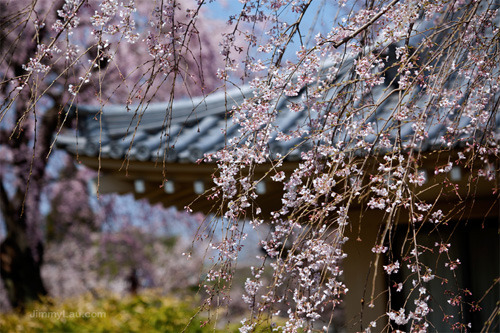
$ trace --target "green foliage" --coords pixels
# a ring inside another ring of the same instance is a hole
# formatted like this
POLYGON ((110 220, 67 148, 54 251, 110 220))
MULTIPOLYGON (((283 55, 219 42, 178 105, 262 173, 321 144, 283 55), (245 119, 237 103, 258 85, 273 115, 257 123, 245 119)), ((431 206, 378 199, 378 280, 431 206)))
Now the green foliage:
POLYGON ((109 296, 95 300, 91 295, 87 295, 56 304, 48 300, 42 303, 37 303, 28 308, 25 314, 21 315, 13 313, 0 316, 0 332, 184 332, 214 332, 213 325, 209 324, 201 328, 201 322, 206 322, 207 318, 197 314, 197 307, 192 298, 185 298, 181 300, 171 297, 158 296, 151 292, 147 292, 136 296, 130 296, 121 298, 116 296, 109 296))

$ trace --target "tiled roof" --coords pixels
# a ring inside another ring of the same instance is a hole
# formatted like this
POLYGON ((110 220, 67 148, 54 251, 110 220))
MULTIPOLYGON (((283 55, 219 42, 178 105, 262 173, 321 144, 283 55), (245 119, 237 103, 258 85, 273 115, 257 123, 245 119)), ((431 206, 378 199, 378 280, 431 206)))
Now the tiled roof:
MULTIPOLYGON (((142 108, 136 109, 122 105, 112 105, 103 107, 101 116, 97 107, 84 105, 78 106, 78 136, 73 129, 61 132, 57 141, 58 146, 72 153, 89 156, 97 156, 100 150, 102 158, 121 159, 128 156, 131 160, 148 161, 163 161, 166 153, 166 162, 193 163, 207 153, 213 152, 223 147, 229 138, 237 134, 237 127, 233 125, 228 115, 233 105, 238 105, 246 98, 254 96, 248 85, 238 89, 218 92, 207 97, 188 100, 175 101, 169 109, 169 103, 150 104, 146 109, 142 108), (226 134, 221 130, 226 128, 226 134)), ((373 112, 364 114, 359 109, 357 116, 373 126, 377 132, 390 134, 392 140, 399 134, 404 142, 414 134, 413 122, 394 123, 393 116, 394 110, 399 107, 399 94, 392 94, 373 112)), ((442 136, 449 135, 445 121, 453 121, 453 115, 442 114, 438 106, 432 106, 426 93, 419 96, 417 92, 412 98, 414 107, 430 110, 426 115, 426 130, 428 134, 421 147, 424 150, 437 145, 442 146, 442 136)), ((292 112, 288 110, 287 105, 290 101, 297 101, 303 97, 299 96, 281 98, 275 103, 279 112, 274 124, 284 133, 296 129, 299 124, 306 127, 311 116, 311 110, 292 112)), ((302 141, 300 138, 288 141, 277 141, 273 136, 269 143, 271 154, 279 153, 283 155, 302 141)), ((395 89, 387 85, 391 80, 386 78, 385 83, 372 89, 370 96, 374 101, 388 94, 389 89, 395 89)), ((347 61, 337 75, 336 82, 349 79, 348 69, 353 61, 347 61)), ((458 129, 464 128, 471 122, 469 117, 460 117, 458 129)), ((299 159, 300 152, 305 146, 287 156, 289 160, 299 159)), ((493 126, 498 128, 500 124, 500 112, 493 117, 493 126)), ((345 139, 347 134, 337 132, 333 140, 345 139)), ((377 136, 371 135, 364 138, 368 142, 374 142, 377 136)), ((340 92, 335 87, 330 90, 329 96, 340 92)), ((467 134, 461 134, 454 140, 467 139, 467 134)), ((356 109, 357 101, 352 107, 356 109)))

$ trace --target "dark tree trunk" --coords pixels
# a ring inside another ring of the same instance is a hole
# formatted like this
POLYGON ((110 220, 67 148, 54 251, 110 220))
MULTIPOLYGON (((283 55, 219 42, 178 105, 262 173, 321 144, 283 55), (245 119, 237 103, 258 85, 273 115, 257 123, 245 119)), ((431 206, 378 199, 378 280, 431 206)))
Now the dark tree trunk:
MULTIPOLYGON (((3 178, 0 183, 0 209, 3 215, 6 226, 7 235, 0 247, 0 272, 10 303, 14 309, 22 312, 28 302, 34 301, 47 294, 41 275, 41 267, 43 260, 43 247, 38 210, 44 178, 52 136, 57 128, 59 108, 55 107, 48 110, 43 114, 41 123, 37 127, 37 135, 34 146, 25 133, 29 133, 29 129, 25 128, 9 140, 5 140, 8 136, 3 135, 3 143, 9 145, 13 152, 14 163, 17 169, 15 173, 18 185, 14 196, 9 197, 3 178)), ((21 119, 21 115, 25 115, 29 102, 24 103, 18 102, 16 109, 17 119, 21 119)))
POLYGON ((15 237, 7 237, 0 245, 1 266, 0 270, 2 279, 11 305, 16 311, 24 312, 26 304, 32 301, 38 300, 47 293, 42 280, 40 271, 41 267, 41 254, 43 248, 40 242, 36 251, 39 252, 35 257, 31 247, 22 247, 16 242, 15 237), (38 256, 38 260, 34 259, 38 256))
MULTIPOLYGON (((61 95, 55 95, 50 92, 44 93, 55 101, 55 106, 41 114, 37 109, 36 100, 40 96, 31 88, 25 89, 16 98, 15 109, 8 112, 15 112, 15 124, 16 128, 14 133, 4 129, 0 129, 0 144, 8 146, 13 154, 13 162, 16 168, 14 172, 16 190, 13 196, 8 195, 5 181, 0 174, 0 209, 5 221, 7 234, 5 239, 0 245, 0 274, 7 292, 9 301, 14 308, 22 311, 27 303, 47 294, 41 275, 41 266, 43 262, 43 238, 41 234, 39 211, 40 196, 44 185, 44 178, 53 135, 56 131, 60 120, 58 115, 63 106, 61 95), (34 125, 37 131, 32 131, 34 125)), ((37 40, 45 40, 47 28, 43 28, 38 31, 38 37, 29 44, 25 59, 20 59, 14 56, 4 61, 9 62, 15 78, 24 76, 27 72, 22 68, 37 51, 37 40)), ((1 31, 0 48, 10 47, 13 40, 1 31)), ((4 19, 9 18, 9 7, 1 3, 0 8, 4 19)), ((64 0, 58 0, 51 9, 56 12, 64 6, 64 0)), ((19 13, 10 13, 13 16, 19 13)))
POLYGON ((137 270, 134 268, 132 268, 130 274, 127 279, 129 284, 129 291, 132 295, 136 295, 138 291, 139 285, 139 281, 137 273, 137 270))

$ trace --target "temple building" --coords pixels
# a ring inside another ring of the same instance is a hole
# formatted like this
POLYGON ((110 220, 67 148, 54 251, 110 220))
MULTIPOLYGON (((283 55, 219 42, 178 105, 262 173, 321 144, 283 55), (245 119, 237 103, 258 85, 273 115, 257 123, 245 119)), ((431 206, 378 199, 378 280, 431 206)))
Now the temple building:
MULTIPOLYGON (((87 166, 100 172, 94 183, 100 193, 133 193, 138 200, 144 198, 153 203, 161 203, 167 207, 174 206, 181 210, 191 204, 190 209, 208 214, 215 213, 213 202, 204 198, 195 200, 213 186, 212 176, 216 170, 216 163, 202 162, 204 154, 214 152, 228 144, 230 138, 238 135, 238 126, 231 121, 232 107, 253 96, 253 90, 246 86, 242 88, 216 92, 208 97, 142 106, 109 105, 102 107, 79 105, 71 111, 78 116, 78 129, 65 129, 58 135, 57 144, 87 166)), ((455 146, 444 149, 433 149, 443 145, 442 138, 448 134, 447 126, 435 115, 427 120, 426 136, 420 152, 423 157, 420 169, 425 178, 425 184, 420 191, 420 198, 432 202, 441 192, 444 186, 457 186, 457 196, 440 199, 434 208, 457 209, 454 220, 441 230, 449 233, 450 242, 462 244, 452 248, 450 256, 463 258, 458 279, 471 288, 475 297, 479 298, 499 275, 499 195, 492 192, 492 183, 484 177, 471 179, 470 168, 452 164, 445 172, 436 174, 436 169, 456 159, 459 149, 465 147, 469 141, 467 137, 460 138, 455 146), (473 194, 468 183, 474 182, 473 194)), ((381 226, 383 212, 366 208, 366 203, 358 202, 350 213, 351 224, 345 251, 349 256, 344 265, 344 278, 350 290, 345 300, 345 315, 347 328, 362 320, 366 324, 384 313, 388 298, 392 296, 392 302, 405 306, 405 299, 384 293, 391 281, 378 278, 373 294, 370 282, 373 275, 385 276, 380 263, 374 273, 372 249, 381 226), (368 306, 370 294, 377 295, 373 309, 368 306), (358 317, 363 306, 363 319, 358 317)), ((299 112, 287 112, 287 105, 302 98, 303 90, 298 96, 281 98, 275 102, 279 113, 273 125, 285 133, 296 129, 298 124, 306 125, 312 114, 306 110, 299 112)), ((283 170, 293 171, 301 161, 301 152, 308 148, 303 138, 289 141, 278 141, 271 137, 269 144, 271 160, 277 153, 285 157, 283 170)), ((264 177, 255 190, 260 196, 258 203, 264 212, 269 213, 281 207, 282 185, 264 177)), ((378 131, 388 128, 399 97, 394 93, 382 103, 366 121, 378 131)), ((498 284, 483 303, 484 313, 470 313, 470 322, 484 322, 496 306, 500 293, 498 284)), ((415 130, 410 121, 394 127, 404 146, 415 130)), ((404 226, 395 231, 394 243, 401 247, 408 228, 408 217, 402 216, 399 223, 404 226)), ((383 152, 382 148, 369 159, 374 162, 364 168, 368 172, 376 168, 383 152)), ((375 98, 391 88, 386 78, 385 83, 373 89, 375 98)), ((434 297, 443 297, 439 280, 429 288, 434 297)), ((270 164, 256 167, 256 175, 263 177, 270 164)), ((442 321, 442 314, 430 313, 431 321, 437 325, 442 321)), ((490 177, 498 177, 498 161, 492 167, 490 177)), ((500 113, 493 113, 493 122, 500 127, 500 113)), ((436 240, 432 235, 423 242, 433 247, 436 240)), ((376 144, 376 134, 365 139, 376 144)), ((458 126, 467 126, 468 120, 464 117, 458 126)), ((338 80, 347 79, 341 69, 338 80)), ((359 151, 360 156, 366 156, 366 152, 359 151)), ((456 311, 450 306, 449 313, 456 311)), ((338 133, 339 138, 346 133, 338 133)))

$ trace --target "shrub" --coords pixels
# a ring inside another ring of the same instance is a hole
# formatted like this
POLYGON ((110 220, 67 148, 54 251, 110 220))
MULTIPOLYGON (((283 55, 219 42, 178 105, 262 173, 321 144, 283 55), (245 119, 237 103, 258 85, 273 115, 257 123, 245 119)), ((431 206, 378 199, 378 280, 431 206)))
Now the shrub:
POLYGON ((56 303, 48 298, 41 303, 33 303, 22 316, 13 312, 0 317, 0 332, 22 332, 26 331, 43 332, 183 332, 215 332, 211 324, 201 327, 201 322, 206 322, 207 318, 197 314, 197 307, 193 299, 188 297, 182 300, 172 297, 159 296, 150 291, 136 296, 119 297, 115 295, 107 295, 101 298, 95 298, 90 294, 56 303))

